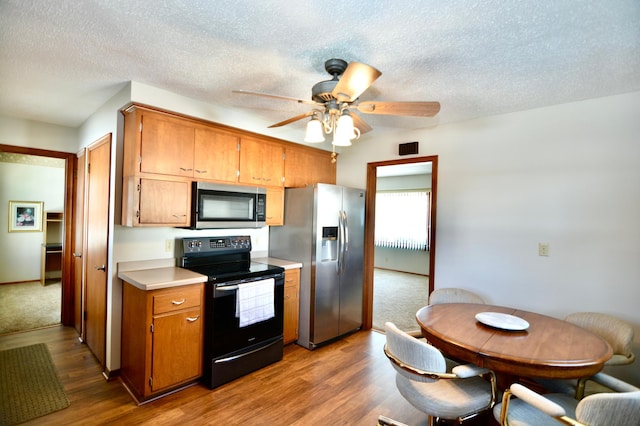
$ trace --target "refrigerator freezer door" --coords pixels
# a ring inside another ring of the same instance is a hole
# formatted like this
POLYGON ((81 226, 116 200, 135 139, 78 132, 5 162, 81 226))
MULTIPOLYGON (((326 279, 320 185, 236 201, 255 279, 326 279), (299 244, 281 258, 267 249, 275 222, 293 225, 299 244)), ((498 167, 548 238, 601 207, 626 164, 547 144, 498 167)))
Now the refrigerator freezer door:
POLYGON ((334 229, 338 230, 340 225, 339 214, 342 208, 342 190, 340 186, 316 184, 314 225, 316 238, 315 262, 316 274, 312 278, 312 310, 313 326, 311 334, 311 343, 315 345, 339 336, 340 316, 340 280, 337 273, 339 254, 339 243, 337 239, 330 244, 337 248, 336 257, 323 257, 324 247, 330 242, 321 237, 327 235, 327 231, 334 229))
POLYGON ((345 217, 346 235, 345 250, 343 254, 344 264, 340 278, 340 316, 339 335, 360 328, 362 324, 362 314, 364 271, 364 215, 365 191, 349 188, 343 188, 342 205, 345 217))

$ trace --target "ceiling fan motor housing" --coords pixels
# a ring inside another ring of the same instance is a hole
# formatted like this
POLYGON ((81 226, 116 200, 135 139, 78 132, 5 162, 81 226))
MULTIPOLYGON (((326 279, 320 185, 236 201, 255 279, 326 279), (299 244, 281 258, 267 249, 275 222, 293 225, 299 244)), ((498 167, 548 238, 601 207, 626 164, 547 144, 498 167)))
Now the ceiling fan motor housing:
POLYGON ((338 81, 338 76, 342 75, 348 66, 348 63, 341 59, 333 58, 325 61, 325 70, 334 77, 330 80, 322 81, 315 84, 312 88, 312 100, 322 103, 335 99, 332 93, 339 80, 338 81))

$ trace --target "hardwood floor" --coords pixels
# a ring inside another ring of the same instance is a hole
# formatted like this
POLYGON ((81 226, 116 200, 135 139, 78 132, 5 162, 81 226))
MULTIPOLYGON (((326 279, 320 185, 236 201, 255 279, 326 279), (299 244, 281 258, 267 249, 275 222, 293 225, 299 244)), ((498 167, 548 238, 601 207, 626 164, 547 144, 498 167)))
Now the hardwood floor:
POLYGON ((384 335, 374 331, 359 332, 311 352, 294 344, 286 346, 283 360, 211 391, 199 384, 141 406, 136 405, 119 380, 106 381, 95 358, 86 346, 78 341, 74 328, 57 327, 10 335, 0 336, 0 350, 43 342, 47 344, 71 404, 68 408, 32 421, 27 424, 63 424, 67 425, 110 424, 199 425, 203 424, 230 425, 375 425, 378 415, 384 415, 410 425, 427 425, 427 417, 404 400, 395 387, 395 372, 383 353, 384 335))

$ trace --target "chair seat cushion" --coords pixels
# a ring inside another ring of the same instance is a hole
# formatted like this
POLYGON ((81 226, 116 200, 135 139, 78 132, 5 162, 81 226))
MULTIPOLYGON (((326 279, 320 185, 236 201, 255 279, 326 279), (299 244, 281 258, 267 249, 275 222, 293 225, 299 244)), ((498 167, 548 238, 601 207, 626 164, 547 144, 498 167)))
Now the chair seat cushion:
POLYGON ((396 385, 401 394, 416 408, 432 416, 450 420, 469 415, 488 408, 491 401, 491 386, 488 381, 480 377, 465 379, 440 380, 435 382, 429 383, 415 381, 398 374, 396 378, 396 385))
MULTIPOLYGON (((555 419, 545 414, 541 411, 522 401, 516 398, 512 398, 509 404, 508 422, 510 426, 557 426, 561 424, 555 419)), ((575 411, 578 401, 574 399, 571 395, 565 394, 545 394, 544 397, 561 406, 564 408, 568 417, 575 418, 575 411)), ((500 420, 500 414, 502 403, 494 405, 493 412, 495 419, 500 420)))

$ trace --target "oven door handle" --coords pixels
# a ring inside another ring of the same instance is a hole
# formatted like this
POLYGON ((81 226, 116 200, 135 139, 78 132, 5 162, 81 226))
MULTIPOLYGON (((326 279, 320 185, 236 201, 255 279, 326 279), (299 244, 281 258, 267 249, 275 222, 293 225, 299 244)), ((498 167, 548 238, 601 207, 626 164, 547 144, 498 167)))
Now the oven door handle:
POLYGON ((215 288, 215 290, 220 291, 232 291, 237 290, 239 286, 237 285, 230 285, 228 286, 220 286, 215 288))

